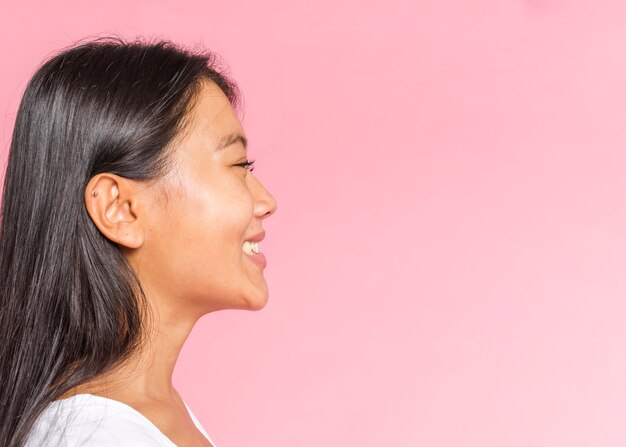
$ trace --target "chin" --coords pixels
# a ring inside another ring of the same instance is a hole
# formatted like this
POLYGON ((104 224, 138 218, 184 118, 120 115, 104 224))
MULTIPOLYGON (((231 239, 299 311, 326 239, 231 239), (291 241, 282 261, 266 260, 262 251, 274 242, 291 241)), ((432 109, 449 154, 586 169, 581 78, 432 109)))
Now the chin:
POLYGON ((244 301, 244 309, 254 311, 260 310, 264 308, 268 301, 268 294, 263 295, 252 298, 246 298, 244 301))

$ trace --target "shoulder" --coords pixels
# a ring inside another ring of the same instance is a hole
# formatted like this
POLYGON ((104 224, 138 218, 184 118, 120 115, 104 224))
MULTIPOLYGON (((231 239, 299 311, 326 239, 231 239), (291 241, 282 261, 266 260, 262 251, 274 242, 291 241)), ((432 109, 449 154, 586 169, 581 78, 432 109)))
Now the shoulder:
POLYGON ((30 433, 26 447, 43 446, 54 447, 58 446, 69 447, 86 446, 91 447, 118 446, 157 447, 155 446, 171 447, 172 444, 163 439, 163 435, 144 419, 123 407, 100 400, 92 399, 80 395, 73 398, 52 402, 40 416, 30 433))

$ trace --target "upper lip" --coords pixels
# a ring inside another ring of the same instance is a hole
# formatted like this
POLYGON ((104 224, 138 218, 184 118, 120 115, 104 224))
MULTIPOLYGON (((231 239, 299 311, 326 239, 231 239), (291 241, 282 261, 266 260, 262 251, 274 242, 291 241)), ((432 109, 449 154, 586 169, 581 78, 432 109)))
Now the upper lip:
POLYGON ((265 231, 261 231, 261 232, 246 239, 246 241, 255 242, 259 242, 263 240, 265 236, 266 232, 265 231))

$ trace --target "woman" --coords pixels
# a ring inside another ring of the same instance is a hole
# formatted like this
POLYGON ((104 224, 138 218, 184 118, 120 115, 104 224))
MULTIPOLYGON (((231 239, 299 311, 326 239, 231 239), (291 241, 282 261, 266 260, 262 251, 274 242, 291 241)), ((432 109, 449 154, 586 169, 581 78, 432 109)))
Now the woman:
POLYGON ((179 352, 195 323, 203 314, 222 309, 263 309, 269 296, 263 273, 266 258, 257 249, 264 236, 262 221, 276 211, 276 201, 251 172, 253 162, 247 159, 245 134, 235 113, 238 102, 237 86, 219 69, 212 53, 192 53, 167 42, 126 42, 118 38, 105 38, 83 43, 56 55, 39 68, 27 86, 17 114, 3 190, 0 241, 0 446, 46 445, 213 446, 210 438, 172 385, 171 377, 179 352))

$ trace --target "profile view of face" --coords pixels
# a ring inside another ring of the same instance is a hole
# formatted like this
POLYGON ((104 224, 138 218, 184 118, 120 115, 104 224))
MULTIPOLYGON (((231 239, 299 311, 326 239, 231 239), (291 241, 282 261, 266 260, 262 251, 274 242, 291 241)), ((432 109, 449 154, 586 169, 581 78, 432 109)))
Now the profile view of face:
MULTIPOLYGON (((129 258, 147 292, 167 299, 160 301, 159 306, 176 306, 168 312, 188 311, 200 314, 220 309, 261 309, 268 301, 268 288, 264 277, 265 259, 263 255, 252 255, 245 241, 256 240, 263 236, 263 220, 275 212, 276 201, 244 163, 248 160, 243 129, 228 99, 217 85, 207 81, 203 85, 182 137, 173 148, 173 169, 159 181, 157 187, 147 189, 149 204, 146 208, 144 245, 129 258), (167 200, 163 197, 162 190, 166 190, 167 200)), ((262 252, 262 241, 258 249, 262 252)))

